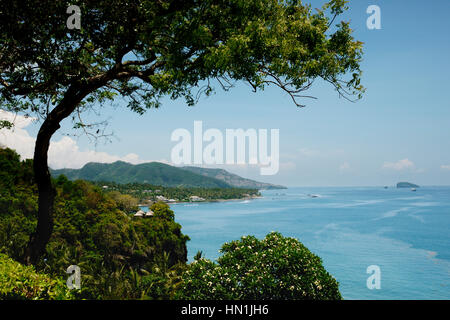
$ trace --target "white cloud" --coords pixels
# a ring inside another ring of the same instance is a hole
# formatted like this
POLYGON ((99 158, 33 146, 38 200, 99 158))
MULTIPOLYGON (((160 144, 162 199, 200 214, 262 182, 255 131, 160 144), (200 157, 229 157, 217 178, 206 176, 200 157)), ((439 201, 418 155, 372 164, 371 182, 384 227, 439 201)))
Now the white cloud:
MULTIPOLYGON (((135 164, 153 161, 140 159, 138 155, 134 153, 127 154, 123 157, 93 150, 81 151, 75 140, 69 137, 62 137, 60 140, 51 142, 49 149, 49 166, 54 169, 65 168, 80 168, 89 162, 111 163, 119 160, 135 164)), ((16 150, 23 159, 32 158, 34 152, 35 138, 29 135, 25 128, 32 123, 34 119, 12 114, 6 111, 0 110, 0 119, 14 122, 14 127, 12 130, 4 129, 0 129, 0 144, 16 150)), ((156 160, 159 162, 169 163, 166 160, 156 160)))
POLYGON ((6 120, 14 123, 14 127, 10 130, 6 129, 0 129, 0 144, 14 149, 21 155, 24 159, 33 157, 34 145, 35 139, 29 135, 27 131, 24 128, 31 124, 34 120, 33 118, 16 115, 6 111, 0 110, 0 120, 6 120))
POLYGON ((399 171, 401 170, 408 169, 413 169, 415 166, 413 162, 408 159, 404 159, 396 162, 384 162, 383 166, 381 167, 384 169, 391 169, 399 171))
POLYGON ((450 171, 450 165, 442 165, 439 167, 443 170, 447 170, 450 171))

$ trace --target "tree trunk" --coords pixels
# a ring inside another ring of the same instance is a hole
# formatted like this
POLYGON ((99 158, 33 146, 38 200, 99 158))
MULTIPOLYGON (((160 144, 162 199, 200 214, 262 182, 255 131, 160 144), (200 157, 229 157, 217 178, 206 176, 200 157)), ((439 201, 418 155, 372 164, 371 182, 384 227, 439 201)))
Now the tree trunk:
POLYGON ((77 86, 70 86, 60 104, 51 111, 42 125, 37 136, 35 145, 33 166, 35 179, 38 189, 38 221, 36 231, 31 237, 25 252, 23 260, 26 264, 36 264, 39 258, 44 251, 53 231, 53 208, 56 192, 52 184, 51 177, 48 166, 48 151, 51 137, 60 127, 60 122, 71 114, 84 97, 97 88, 92 88, 85 87, 81 89, 77 86))
POLYGON ((49 240, 53 230, 53 207, 55 195, 55 190, 52 185, 51 178, 48 167, 48 150, 51 136, 59 127, 58 123, 56 127, 45 120, 39 131, 36 141, 34 153, 34 159, 33 166, 35 179, 38 189, 38 221, 36 231, 32 236, 25 252, 25 264, 35 264, 45 248, 45 247, 49 240))
POLYGON ((53 231, 53 209, 56 192, 52 185, 51 177, 48 167, 48 151, 51 137, 60 127, 60 122, 71 114, 86 96, 105 85, 112 79, 130 78, 131 74, 127 72, 122 72, 121 65, 119 64, 105 73, 92 77, 81 82, 75 82, 69 87, 60 103, 49 113, 42 125, 37 136, 34 153, 34 171, 35 179, 38 189, 38 221, 35 233, 31 236, 30 241, 25 251, 23 261, 27 264, 36 264, 38 260, 44 251, 53 231))

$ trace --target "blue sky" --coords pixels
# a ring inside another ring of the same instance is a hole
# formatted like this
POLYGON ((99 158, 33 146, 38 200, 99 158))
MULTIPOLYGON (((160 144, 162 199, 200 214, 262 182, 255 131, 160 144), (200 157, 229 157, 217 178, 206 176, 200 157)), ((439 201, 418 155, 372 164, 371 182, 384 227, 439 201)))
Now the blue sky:
MULTIPOLYGON (((77 150, 88 154, 89 150, 122 158, 132 153, 141 160, 170 160, 171 149, 176 143, 170 140, 171 132, 179 127, 193 131, 193 120, 202 120, 204 128, 230 129, 243 128, 280 129, 280 171, 274 176, 261 176, 257 167, 227 166, 227 170, 253 179, 290 186, 352 186, 391 185, 403 180, 425 185, 450 185, 450 82, 448 78, 450 69, 450 28, 448 22, 450 11, 450 0, 431 1, 359 0, 349 2, 350 9, 345 15, 345 19, 350 19, 357 39, 364 42, 363 85, 368 89, 362 100, 354 104, 340 98, 329 85, 319 83, 308 92, 319 100, 306 100, 307 108, 297 109, 285 94, 273 87, 259 93, 252 93, 248 86, 241 84, 226 94, 218 89, 215 95, 203 99, 194 107, 187 107, 183 101, 166 101, 160 109, 148 111, 143 117, 120 107, 103 109, 102 118, 109 119, 109 127, 116 136, 111 143, 91 144, 85 136, 75 140, 77 150), (366 26, 367 15, 366 10, 369 5, 378 5, 381 9, 381 30, 369 30, 366 26)), ((70 123, 66 122, 52 141, 62 141, 61 133, 70 132, 70 123)), ((70 155, 64 154, 67 164, 60 158, 57 166, 71 166, 70 155)), ((25 128, 30 136, 35 136, 37 125, 30 125, 25 128)))

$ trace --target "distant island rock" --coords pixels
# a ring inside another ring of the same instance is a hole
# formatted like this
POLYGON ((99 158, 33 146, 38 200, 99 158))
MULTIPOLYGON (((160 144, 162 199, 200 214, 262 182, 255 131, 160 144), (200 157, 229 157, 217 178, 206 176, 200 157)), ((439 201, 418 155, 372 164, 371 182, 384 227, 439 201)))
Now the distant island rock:
POLYGON ((398 183, 397 184, 397 188, 418 188, 419 186, 415 184, 407 182, 400 182, 398 183))

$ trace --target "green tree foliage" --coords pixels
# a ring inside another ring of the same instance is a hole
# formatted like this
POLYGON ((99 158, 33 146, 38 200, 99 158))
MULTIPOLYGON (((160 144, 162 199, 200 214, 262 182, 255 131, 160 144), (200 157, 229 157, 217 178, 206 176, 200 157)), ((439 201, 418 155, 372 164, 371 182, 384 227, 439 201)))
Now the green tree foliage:
POLYGON ((137 211, 138 209, 138 199, 135 198, 130 195, 126 194, 121 194, 121 193, 117 191, 113 191, 108 193, 108 194, 116 203, 119 209, 127 213, 132 213, 137 211))
MULTIPOLYGON (((168 95, 172 98, 185 97, 189 105, 196 101, 196 93, 191 90, 203 80, 218 79, 225 89, 234 80, 245 80, 256 89, 272 84, 294 95, 307 89, 316 77, 332 83, 344 96, 342 89, 348 89, 349 95, 361 93, 359 64, 361 60, 361 42, 354 41, 349 23, 335 20, 346 8, 344 0, 330 0, 321 8, 315 9, 301 1, 255 0, 209 1, 127 1, 123 0, 93 1, 44 1, 22 0, 2 2, 0 13, 0 96, 10 110, 25 110, 43 115, 61 102, 70 88, 77 88, 75 95, 86 102, 112 100, 117 93, 128 99, 131 110, 141 113, 148 107, 158 106, 160 97, 168 95), (66 27, 66 9, 71 5, 78 5, 81 10, 81 30, 71 30, 66 27)), ((205 93, 213 91, 212 83, 206 82, 205 93)))
POLYGON ((111 182, 92 182, 98 186, 107 186, 106 192, 110 192, 118 191, 122 194, 127 194, 139 199, 140 204, 146 201, 158 201, 157 196, 163 196, 169 199, 175 199, 181 202, 190 202, 190 197, 195 195, 209 201, 220 200, 241 199, 250 196, 261 196, 257 189, 231 188, 215 188, 193 187, 171 187, 157 186, 145 183, 134 183, 122 184, 111 182))
POLYGON ((296 239, 284 237, 280 234, 274 232, 267 235, 262 241, 252 236, 243 237, 239 240, 224 244, 221 250, 223 254, 216 263, 203 258, 192 262, 183 277, 179 299, 240 299, 259 300, 263 299, 290 300, 302 299, 315 300, 337 300, 341 299, 337 281, 323 268, 321 259, 312 253, 296 239))
POLYGON ((68 290, 65 282, 61 279, 53 279, 45 274, 37 273, 32 266, 24 266, 3 254, 0 254, 0 300, 63 300, 74 299, 75 296, 68 290))
POLYGON ((174 213, 166 203, 162 202, 158 202, 156 203, 155 203, 149 208, 154 212, 154 216, 157 217, 168 220, 173 221, 175 216, 174 213))
MULTIPOLYGON (((189 238, 181 233, 181 226, 175 222, 173 212, 160 204, 157 210, 161 215, 150 219, 136 219, 119 209, 120 205, 109 194, 104 194, 100 188, 82 180, 72 182, 63 176, 53 181, 57 194, 55 200, 55 227, 45 253, 37 262, 36 269, 49 275, 53 278, 67 278, 66 268, 74 263, 81 268, 82 282, 81 298, 113 298, 118 299, 135 298, 158 298, 171 296, 175 287, 176 274, 187 260, 186 242, 189 238), (165 277, 174 275, 173 280, 165 277)), ((9 149, 0 149, 0 220, 0 252, 17 260, 22 256, 30 235, 36 224, 37 198, 36 188, 33 183, 32 165, 30 161, 20 162, 18 154, 9 149)))

